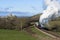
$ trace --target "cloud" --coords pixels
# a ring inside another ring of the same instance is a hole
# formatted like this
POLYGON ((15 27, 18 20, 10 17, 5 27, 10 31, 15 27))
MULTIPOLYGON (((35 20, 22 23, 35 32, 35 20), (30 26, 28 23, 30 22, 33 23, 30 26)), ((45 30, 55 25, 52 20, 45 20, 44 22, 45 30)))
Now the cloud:
POLYGON ((0 11, 12 11, 13 7, 9 7, 1 8, 0 6, 0 11))

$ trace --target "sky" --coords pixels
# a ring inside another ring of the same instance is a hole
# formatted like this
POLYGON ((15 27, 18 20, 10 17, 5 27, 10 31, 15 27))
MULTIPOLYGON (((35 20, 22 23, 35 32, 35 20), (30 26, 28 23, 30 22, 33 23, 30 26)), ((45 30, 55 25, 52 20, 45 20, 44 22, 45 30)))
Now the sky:
MULTIPOLYGON (((43 11, 45 6, 44 5, 44 0, 0 0, 0 11, 14 11, 19 12, 23 12, 31 13, 31 15, 39 13, 43 13, 41 12, 43 11)), ((23 14, 25 15, 27 13, 23 14)), ((1 15, 1 14, 0 13, 0 15, 1 15)))
MULTIPOLYGON (((40 13, 43 11, 43 0, 0 0, 0 11, 11 11, 24 12, 28 12, 32 14, 30 15, 40 13)), ((1 14, 0 13, 0 15, 1 15, 1 14)))

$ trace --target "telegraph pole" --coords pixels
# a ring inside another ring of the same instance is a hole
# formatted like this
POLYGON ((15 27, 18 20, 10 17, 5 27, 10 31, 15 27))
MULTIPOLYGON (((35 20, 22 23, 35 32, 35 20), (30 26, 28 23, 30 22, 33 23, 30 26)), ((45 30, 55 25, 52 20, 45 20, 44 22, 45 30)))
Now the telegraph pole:
POLYGON ((22 30, 22 19, 21 21, 21 32, 22 30))

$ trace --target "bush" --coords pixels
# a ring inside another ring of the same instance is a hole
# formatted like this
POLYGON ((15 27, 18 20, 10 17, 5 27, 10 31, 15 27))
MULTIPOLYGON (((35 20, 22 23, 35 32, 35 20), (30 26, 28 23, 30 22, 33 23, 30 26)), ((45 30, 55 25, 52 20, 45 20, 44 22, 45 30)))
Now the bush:
POLYGON ((53 20, 49 21, 48 25, 45 25, 47 29, 48 27, 49 30, 60 31, 60 17, 57 18, 53 20))
POLYGON ((29 19, 24 17, 25 18, 20 18, 15 16, 9 17, 9 16, 5 18, 0 18, 0 29, 11 29, 22 30, 24 28, 28 27, 30 23, 29 24, 29 19))

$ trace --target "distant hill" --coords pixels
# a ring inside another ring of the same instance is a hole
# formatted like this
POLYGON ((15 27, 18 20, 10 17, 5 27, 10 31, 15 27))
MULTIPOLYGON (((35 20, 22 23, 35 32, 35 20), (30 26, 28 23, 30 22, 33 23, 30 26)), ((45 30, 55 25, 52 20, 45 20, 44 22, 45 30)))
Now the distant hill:
POLYGON ((4 11, 0 11, 0 16, 6 16, 10 13, 12 13, 14 15, 21 17, 29 17, 33 14, 29 12, 12 12, 4 11))

